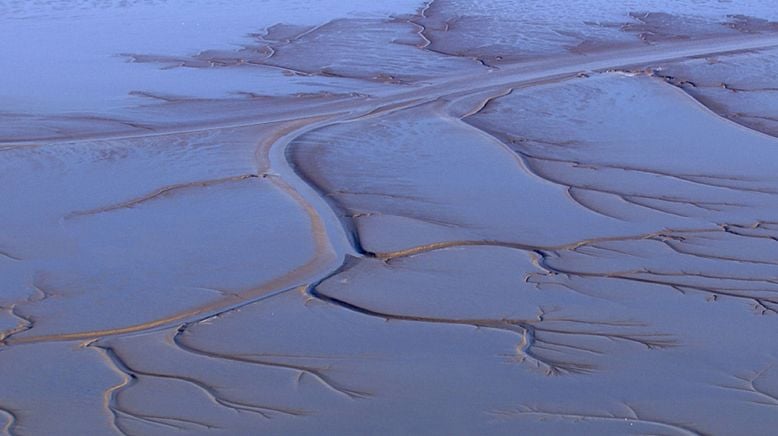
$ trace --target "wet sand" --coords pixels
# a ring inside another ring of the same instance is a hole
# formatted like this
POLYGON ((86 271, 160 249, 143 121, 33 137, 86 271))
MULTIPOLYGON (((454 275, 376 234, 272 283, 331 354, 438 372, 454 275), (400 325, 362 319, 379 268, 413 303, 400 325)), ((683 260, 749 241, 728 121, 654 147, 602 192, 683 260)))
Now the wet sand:
POLYGON ((330 10, 323 22, 305 14, 307 2, 274 3, 265 25, 239 34, 254 7, 239 2, 225 9, 206 1, 199 13, 175 2, 106 4, 104 10, 0 3, 0 18, 24 36, 46 22, 56 27, 123 13, 154 18, 149 28, 164 27, 165 14, 178 10, 196 23, 210 10, 214 21, 234 25, 233 37, 208 29, 197 34, 197 49, 158 34, 132 44, 120 36, 94 47, 112 56, 84 58, 63 67, 78 72, 85 61, 115 74, 116 82, 98 87, 73 77, 67 92, 97 93, 106 99, 69 99, 30 90, 29 102, 15 103, 25 92, 0 86, 7 102, 0 107, 0 323, 0 428, 5 434, 633 434, 770 434, 778 425, 778 351, 771 336, 778 324, 778 93, 778 19, 760 4, 676 6, 657 0, 650 11, 585 1, 567 13, 548 6, 442 0, 423 4, 394 3, 392 9, 330 10))

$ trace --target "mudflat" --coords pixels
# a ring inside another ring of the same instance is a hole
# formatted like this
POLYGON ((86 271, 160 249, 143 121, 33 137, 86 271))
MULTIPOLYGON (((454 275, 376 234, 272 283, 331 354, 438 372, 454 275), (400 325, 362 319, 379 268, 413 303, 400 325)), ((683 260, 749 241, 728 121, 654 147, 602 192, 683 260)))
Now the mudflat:
POLYGON ((308 0, 29 2, 12 0, 0 2, 0 56, 12 61, 0 71, 0 407, 0 431, 10 435, 89 434, 773 434, 778 419, 778 186, 778 12, 770 2, 608 2, 597 0, 532 2, 451 0, 385 2, 380 5, 308 0))

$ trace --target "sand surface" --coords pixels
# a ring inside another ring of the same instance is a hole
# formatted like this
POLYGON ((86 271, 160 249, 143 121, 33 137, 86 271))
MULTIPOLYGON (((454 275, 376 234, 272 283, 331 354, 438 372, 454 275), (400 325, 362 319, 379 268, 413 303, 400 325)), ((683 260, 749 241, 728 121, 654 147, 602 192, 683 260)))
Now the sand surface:
POLYGON ((0 431, 8 435, 159 434, 774 434, 778 419, 778 176, 778 12, 769 1, 680 3, 671 1, 393 1, 382 5, 327 1, 169 1, 29 2, 11 0, 0 2, 0 56, 11 61, 0 73, 0 431))

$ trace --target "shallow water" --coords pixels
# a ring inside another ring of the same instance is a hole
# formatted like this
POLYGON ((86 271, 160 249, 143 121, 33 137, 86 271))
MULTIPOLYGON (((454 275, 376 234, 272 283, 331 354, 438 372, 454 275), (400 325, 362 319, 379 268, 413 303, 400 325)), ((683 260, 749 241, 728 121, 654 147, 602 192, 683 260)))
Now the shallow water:
POLYGON ((384 5, 344 2, 0 1, 0 56, 10 60, 0 73, 0 365, 0 431, 9 434, 290 434, 627 434, 769 434, 778 424, 778 351, 771 340, 778 314, 778 126, 775 74, 778 18, 770 2, 545 2, 397 1, 384 5))

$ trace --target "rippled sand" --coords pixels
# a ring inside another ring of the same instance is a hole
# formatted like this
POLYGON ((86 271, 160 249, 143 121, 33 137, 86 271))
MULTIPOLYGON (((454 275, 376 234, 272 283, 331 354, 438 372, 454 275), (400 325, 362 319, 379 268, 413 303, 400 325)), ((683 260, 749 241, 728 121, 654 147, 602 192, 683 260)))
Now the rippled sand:
POLYGON ((778 13, 770 2, 631 2, 396 1, 386 5, 294 1, 170 1, 30 2, 0 0, 0 53, 15 62, 0 74, 0 374, 0 430, 7 434, 773 434, 778 422, 778 238, 778 13))

